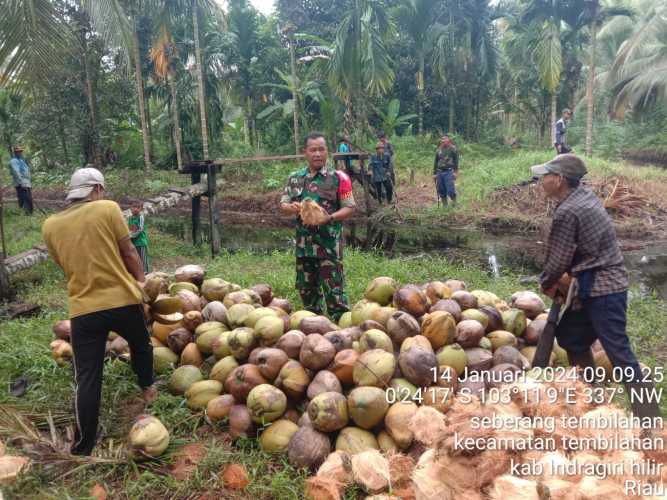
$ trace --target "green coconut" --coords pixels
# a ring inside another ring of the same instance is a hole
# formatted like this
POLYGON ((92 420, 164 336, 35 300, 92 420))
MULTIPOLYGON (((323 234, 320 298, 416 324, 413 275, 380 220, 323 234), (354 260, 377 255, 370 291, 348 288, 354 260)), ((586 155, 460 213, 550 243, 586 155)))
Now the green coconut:
POLYGON ((367 320, 371 319, 372 315, 382 307, 378 303, 370 301, 366 299, 362 299, 353 306, 351 313, 351 322, 352 326, 357 326, 367 320))
POLYGON ((233 304, 227 308, 227 320, 230 327, 234 328, 243 326, 245 322, 248 317, 255 309, 253 305, 246 303, 241 303, 237 304, 233 304))
POLYGON ((394 352, 392 341, 390 337, 384 332, 378 329, 369 329, 362 334, 359 340, 359 345, 362 353, 374 349, 381 349, 390 353, 394 352))
POLYGON ((370 282, 364 293, 364 297, 368 300, 384 306, 391 302, 394 294, 398 288, 398 284, 392 277, 377 277, 370 282))
POLYGON ((304 310, 300 310, 290 314, 289 325, 290 330, 297 330, 302 319, 309 317, 313 317, 317 315, 310 311, 304 310))
POLYGON ((188 282, 176 282, 169 285, 168 290, 170 295, 175 296, 179 291, 183 290, 187 290, 193 293, 198 294, 200 289, 195 284, 188 282))
POLYGON ((153 366, 155 373, 161 374, 166 372, 172 368, 177 364, 178 360, 178 356, 172 351, 167 347, 157 347, 153 349, 153 366))
POLYGON ((254 422, 262 424, 275 421, 282 416, 286 409, 287 399, 284 393, 279 389, 269 384, 260 384, 252 389, 248 395, 246 404, 254 422))
POLYGON ((274 382, 275 386, 281 388, 291 399, 299 399, 304 395, 311 380, 310 376, 304 367, 298 361, 289 359, 282 367, 274 382))
POLYGON ((561 367, 565 367, 569 366, 569 359, 566 350, 558 345, 557 341, 554 341, 553 351, 555 358, 554 366, 561 367))
POLYGON ((220 422, 228 417, 232 407, 235 405, 234 397, 228 394, 220 395, 210 400, 207 405, 206 410, 206 415, 211 422, 220 422))
POLYGON ((422 320, 421 329, 421 334, 428 339, 434 349, 438 349, 443 346, 454 342, 456 334, 456 322, 454 318, 449 312, 443 311, 435 311, 432 313, 426 314, 422 320))
POLYGON ((168 447, 170 439, 169 432, 159 419, 153 416, 147 415, 140 415, 136 420, 129 432, 129 454, 135 460, 140 460, 157 457, 163 453, 168 447))
POLYGON ((486 337, 482 337, 478 343, 478 347, 491 351, 493 350, 493 345, 490 340, 486 337))
POLYGON ((377 438, 378 445, 380 450, 385 453, 398 453, 398 448, 395 441, 393 439, 384 429, 378 433, 377 438))
POLYGON ((504 345, 509 345, 515 347, 517 346, 517 337, 512 333, 508 331, 502 330, 496 330, 486 335, 486 338, 491 342, 493 351, 504 345))
POLYGON ((278 314, 276 310, 268 307, 259 307, 250 312, 246 318, 243 326, 254 328, 258 320, 262 318, 267 316, 278 317, 278 314))
MULTIPOLYGON (((528 361, 531 366, 536 352, 537 346, 527 346, 519 351, 528 361)), ((552 351, 549 360, 548 366, 554 366, 556 360, 556 356, 552 349, 552 351)), ((596 361, 596 366, 600 366, 597 363, 596 361)))
POLYGON ((470 293, 477 298, 478 307, 485 306, 495 306, 496 303, 500 302, 500 298, 498 296, 491 292, 483 290, 474 290, 470 292, 470 293))
POLYGON ((266 315, 258 319, 254 326, 256 336, 262 346, 270 346, 276 344, 284 332, 285 323, 282 318, 276 316, 266 315))
POLYGON ((214 301, 223 301, 226 295, 231 290, 230 283, 220 278, 211 278, 203 281, 201 288, 201 293, 209 302, 214 301))
POLYGON ((341 429, 347 425, 348 421, 348 415, 347 400, 345 396, 336 392, 326 392, 318 395, 310 401, 307 410, 311 424, 315 429, 324 432, 332 432, 341 429))
POLYGON ((339 319, 338 323, 340 328, 343 329, 348 328, 352 326, 352 315, 351 310, 347 312, 343 313, 339 319))
POLYGON ((147 276, 143 290, 146 295, 148 299, 149 303, 154 301, 160 293, 164 293, 168 290, 167 281, 164 277, 153 275, 155 276, 147 276))
POLYGON ((405 378, 394 378, 390 380, 389 386, 386 390, 386 399, 389 404, 399 401, 411 401, 419 394, 419 389, 413 384, 405 378))
POLYGON ((162 315, 168 315, 182 311, 182 305, 180 297, 173 297, 164 295, 160 295, 151 305, 151 312, 155 314, 162 315))
POLYGON ((445 346, 436 352, 436 358, 439 367, 448 366, 452 367, 459 374, 463 373, 467 365, 467 355, 461 346, 457 343, 445 346))
POLYGON ((461 316, 461 321, 466 320, 474 320, 478 322, 482 325, 485 331, 489 324, 489 317, 481 311, 475 308, 470 308, 472 309, 467 309, 462 311, 461 316))
POLYGON ((504 330, 511 332, 518 337, 522 336, 525 330, 527 325, 525 313, 521 310, 517 309, 513 309, 503 312, 502 314, 504 330))
POLYGON ((256 346, 256 338, 253 329, 242 327, 231 331, 228 338, 228 343, 231 353, 237 360, 242 361, 246 360, 251 352, 256 346))
POLYGON ((299 429, 298 425, 286 419, 281 419, 275 421, 262 432, 259 439, 260 446, 265 453, 282 453, 287 451, 289 441, 295 432, 299 429))
POLYGON ((348 395, 347 402, 349 415, 356 425, 364 429, 371 429, 382 422, 389 407, 385 392, 382 388, 366 386, 353 389, 348 395))
POLYGON ((214 338, 211 344, 212 353, 216 359, 221 359, 227 356, 231 355, 231 350, 229 346, 229 339, 231 332, 227 331, 224 331, 214 338))
POLYGON ((212 368, 209 375, 211 379, 216 380, 224 384, 225 381, 229 375, 235 368, 239 366, 237 360, 233 356, 229 355, 224 357, 215 363, 212 368))
POLYGON ((203 376, 200 370, 196 366, 188 365, 184 365, 175 369, 170 377, 168 385, 169 392, 176 395, 184 395, 190 386, 196 382, 203 380, 203 376))
POLYGON ((353 371, 353 377, 354 383, 358 386, 371 386, 384 387, 391 379, 394 373, 396 366, 396 361, 394 354, 380 349, 375 349, 362 353, 356 361, 353 371))
POLYGON ((377 450, 380 448, 377 440, 371 432, 357 427, 346 427, 340 431, 335 444, 335 450, 347 453, 350 455, 354 455, 369 450, 377 450))
POLYGON ((205 355, 209 355, 213 353, 213 345, 214 341, 218 339, 223 332, 219 330, 207 330, 203 334, 196 336, 195 342, 201 353, 205 355))
POLYGON ((204 380, 193 383, 184 394, 187 400, 187 405, 190 409, 197 410, 206 408, 206 407, 211 400, 220 395, 222 391, 223 384, 216 380, 204 380))

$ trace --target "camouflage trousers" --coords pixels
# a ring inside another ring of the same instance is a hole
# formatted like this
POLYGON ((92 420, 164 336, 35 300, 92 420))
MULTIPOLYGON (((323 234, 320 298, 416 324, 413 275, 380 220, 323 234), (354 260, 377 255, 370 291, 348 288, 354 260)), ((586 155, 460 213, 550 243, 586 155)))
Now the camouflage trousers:
POLYGON ((334 260, 304 257, 296 257, 296 287, 300 294, 305 309, 318 314, 323 314, 325 302, 330 317, 337 322, 342 314, 349 311, 349 300, 344 288, 344 275, 342 262, 334 260))

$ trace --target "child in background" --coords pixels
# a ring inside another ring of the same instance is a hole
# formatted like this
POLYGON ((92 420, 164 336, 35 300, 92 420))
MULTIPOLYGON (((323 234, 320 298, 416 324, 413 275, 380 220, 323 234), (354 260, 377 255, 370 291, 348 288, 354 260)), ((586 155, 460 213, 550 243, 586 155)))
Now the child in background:
POLYGON ((131 240, 136 249, 143 264, 145 273, 151 272, 150 260, 148 253, 148 239, 145 230, 145 220, 141 212, 143 208, 143 202, 140 200, 136 200, 130 205, 132 215, 128 220, 131 240))

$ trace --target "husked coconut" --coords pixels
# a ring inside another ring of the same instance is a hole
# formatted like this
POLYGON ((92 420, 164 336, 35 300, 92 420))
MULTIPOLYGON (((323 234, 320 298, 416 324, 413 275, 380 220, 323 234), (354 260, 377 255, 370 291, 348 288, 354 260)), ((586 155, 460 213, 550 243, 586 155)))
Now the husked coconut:
POLYGON ((353 480, 352 475, 350 455, 343 451, 335 451, 329 455, 324 463, 320 467, 317 472, 317 477, 323 477, 332 479, 342 486, 346 486, 351 484, 353 480))
POLYGON ((377 450, 367 450, 355 455, 351 457, 353 477, 356 483, 361 485, 364 490, 371 494, 376 494, 386 489, 390 486, 390 473, 388 460, 377 450))
POLYGON ((447 427, 445 417, 441 412, 429 406, 421 406, 410 420, 409 424, 409 428, 413 433, 416 440, 432 448, 439 441, 444 438, 447 427))

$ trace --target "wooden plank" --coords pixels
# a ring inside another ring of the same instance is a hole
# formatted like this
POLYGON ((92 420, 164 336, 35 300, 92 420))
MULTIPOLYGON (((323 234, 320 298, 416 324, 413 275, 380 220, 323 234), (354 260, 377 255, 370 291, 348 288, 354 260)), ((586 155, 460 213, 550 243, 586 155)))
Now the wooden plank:
POLYGON ((208 193, 209 230, 212 256, 218 255, 220 251, 220 240, 217 222, 216 197, 216 169, 210 164, 207 175, 208 193))
POLYGON ((48 259, 48 249, 43 245, 37 245, 29 250, 7 258, 4 262, 8 274, 12 274, 24 269, 28 268, 45 261, 48 259))

